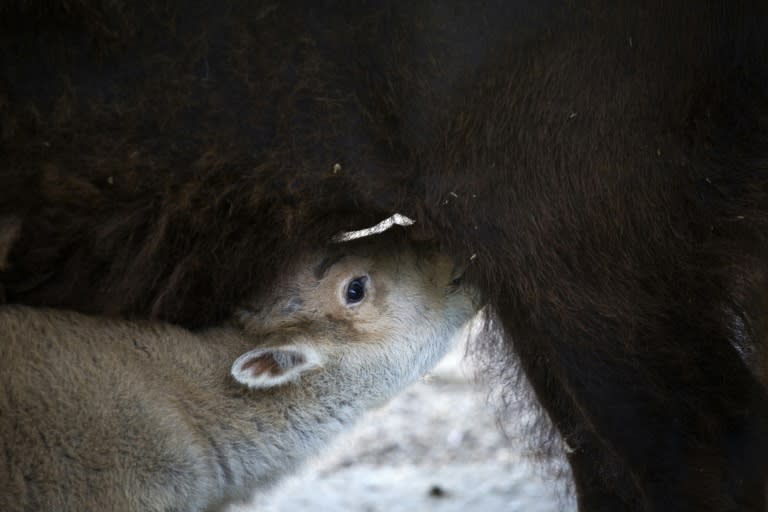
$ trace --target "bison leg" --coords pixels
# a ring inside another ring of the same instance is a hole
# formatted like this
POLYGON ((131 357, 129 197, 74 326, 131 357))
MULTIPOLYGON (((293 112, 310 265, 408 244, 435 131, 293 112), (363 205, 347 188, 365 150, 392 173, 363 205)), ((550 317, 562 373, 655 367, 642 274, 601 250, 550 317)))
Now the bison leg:
MULTIPOLYGON (((539 331, 522 332, 517 315, 503 302, 498 309, 505 328, 523 335, 515 337, 515 349, 537 396, 565 439, 581 511, 635 510, 760 511, 765 509, 766 458, 768 454, 764 434, 768 429, 765 392, 727 340, 711 339, 712 329, 698 330, 681 319, 673 340, 658 340, 659 346, 685 347, 685 352, 654 350, 615 357, 610 348, 618 333, 601 339, 598 332, 593 333, 589 350, 576 333, 554 328, 558 323, 552 319, 539 331)), ((645 342, 649 348, 654 346, 655 340, 645 342)))

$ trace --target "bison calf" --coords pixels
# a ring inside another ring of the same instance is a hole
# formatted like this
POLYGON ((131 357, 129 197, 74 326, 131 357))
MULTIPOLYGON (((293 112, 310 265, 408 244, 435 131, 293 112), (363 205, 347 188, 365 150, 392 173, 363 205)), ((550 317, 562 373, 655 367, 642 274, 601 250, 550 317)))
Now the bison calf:
POLYGON ((0 398, 0 508, 6 512, 39 510, 198 511, 215 509, 276 481, 368 409, 379 405, 425 372, 446 352, 455 333, 475 312, 472 296, 446 257, 380 241, 351 243, 301 261, 269 294, 242 308, 233 322, 196 333, 166 324, 112 320, 59 311, 5 305, 0 311, 0 384, 5 391, 0 398))

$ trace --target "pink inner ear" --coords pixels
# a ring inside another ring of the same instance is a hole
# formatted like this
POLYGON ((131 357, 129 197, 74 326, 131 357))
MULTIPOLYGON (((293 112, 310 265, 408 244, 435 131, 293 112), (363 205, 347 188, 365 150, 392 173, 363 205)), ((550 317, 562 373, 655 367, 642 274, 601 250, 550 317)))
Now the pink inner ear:
POLYGON ((282 371, 282 369, 278 362, 275 360, 272 353, 264 353, 246 362, 242 367, 242 371, 247 371, 256 376, 266 374, 273 376, 279 375, 282 371))

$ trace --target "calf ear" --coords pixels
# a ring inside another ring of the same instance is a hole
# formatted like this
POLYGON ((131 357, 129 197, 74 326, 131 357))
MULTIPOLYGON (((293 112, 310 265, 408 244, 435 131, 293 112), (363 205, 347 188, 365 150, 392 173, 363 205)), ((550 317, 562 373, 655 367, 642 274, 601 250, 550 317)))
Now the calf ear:
POLYGON ((304 345, 289 345, 280 347, 254 349, 240 356, 232 365, 231 373, 235 380, 242 384, 254 389, 264 389, 282 385, 300 378, 302 374, 321 365, 322 361, 319 353, 314 349, 304 345))

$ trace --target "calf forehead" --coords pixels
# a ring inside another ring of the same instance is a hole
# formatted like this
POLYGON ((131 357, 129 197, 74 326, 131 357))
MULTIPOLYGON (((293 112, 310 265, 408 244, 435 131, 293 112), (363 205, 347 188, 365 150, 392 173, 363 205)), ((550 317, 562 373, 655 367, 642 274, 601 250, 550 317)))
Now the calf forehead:
POLYGON ((259 314, 266 322, 287 320, 294 316, 308 320, 331 314, 333 321, 348 322, 347 309, 343 301, 343 286, 355 277, 369 277, 368 288, 367 314, 357 317, 375 317, 375 311, 368 308, 383 308, 391 292, 396 290, 396 296, 409 295, 419 297, 430 288, 447 284, 447 278, 451 272, 452 264, 448 257, 434 252, 433 248, 417 248, 396 238, 379 235, 365 240, 335 245, 324 251, 304 256, 287 266, 277 284, 252 302, 252 312, 259 314))
POLYGON ((326 277, 327 273, 331 267, 341 260, 345 256, 341 253, 332 253, 324 256, 318 264, 314 267, 313 274, 314 278, 319 281, 326 277))

